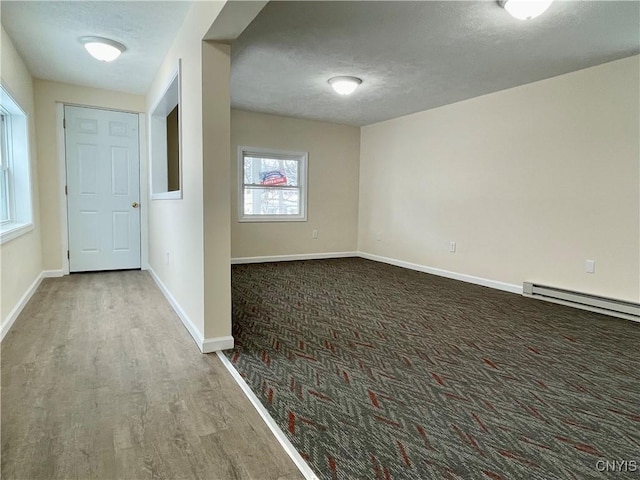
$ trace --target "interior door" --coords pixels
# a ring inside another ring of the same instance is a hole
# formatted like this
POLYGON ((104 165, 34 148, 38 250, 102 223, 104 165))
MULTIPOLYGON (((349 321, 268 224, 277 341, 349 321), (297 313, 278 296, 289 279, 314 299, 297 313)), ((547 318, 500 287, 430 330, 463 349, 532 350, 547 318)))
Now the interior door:
POLYGON ((72 106, 65 106, 65 133, 70 272, 140 268, 139 152, 138 137, 138 118, 136 114, 72 106))

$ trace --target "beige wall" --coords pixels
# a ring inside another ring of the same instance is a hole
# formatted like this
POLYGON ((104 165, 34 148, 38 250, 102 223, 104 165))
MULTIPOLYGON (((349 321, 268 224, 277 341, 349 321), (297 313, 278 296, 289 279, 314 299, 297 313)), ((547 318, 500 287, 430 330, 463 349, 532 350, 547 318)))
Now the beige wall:
POLYGON ((143 96, 129 94, 113 91, 77 86, 42 80, 35 80, 36 121, 38 157, 40 180, 40 195, 42 230, 42 256, 45 270, 62 270, 62 236, 60 193, 64 187, 59 180, 59 167, 57 133, 56 105, 59 103, 136 112, 145 112, 145 100, 143 96))
POLYGON ((362 128, 360 184, 359 250, 373 254, 518 285, 530 281, 637 302, 640 298, 639 87, 639 57, 637 56, 362 128), (585 259, 596 260, 596 274, 585 274, 585 259), (457 253, 448 253, 449 241, 457 241, 457 253))
POLYGON ((0 319, 3 323, 25 293, 43 270, 40 245, 41 228, 39 219, 40 215, 38 204, 38 173, 37 150, 35 140, 33 81, 23 61, 15 49, 10 38, 2 27, 1 31, 0 74, 2 83, 12 96, 25 111, 29 120, 31 174, 33 217, 34 229, 27 233, 0 246, 0 319))
POLYGON ((357 246, 359 156, 360 129, 356 127, 236 110, 231 112, 231 258, 262 256, 337 252, 354 252, 357 246), (253 223, 238 222, 238 146, 245 146, 308 152, 308 222, 253 223), (318 229, 318 239, 311 238, 313 229, 318 229))
MULTIPOLYGON (((203 178, 203 62, 202 39, 224 5, 224 2, 194 2, 182 26, 153 82, 146 99, 148 112, 155 105, 170 81, 178 63, 178 59, 182 59, 181 97, 182 147, 182 200, 154 200, 150 202, 149 223, 149 265, 165 286, 201 335, 214 336, 230 335, 231 321, 225 312, 230 309, 230 298, 226 297, 227 288, 207 292, 211 301, 222 304, 223 313, 220 317, 221 328, 205 326, 204 293, 204 208, 203 185, 207 180, 203 178)), ((219 227, 228 233, 228 219, 227 226, 223 224, 219 227)), ((219 93, 228 97, 229 91, 219 93)), ((213 318, 210 323, 215 324, 217 319, 213 318)), ((225 255, 224 248, 219 254, 225 255)))
POLYGON ((230 79, 231 73, 230 46, 212 42, 204 42, 202 46, 202 72, 203 108, 202 127, 205 134, 203 138, 203 195, 204 217, 204 274, 205 338, 231 337, 231 282, 230 259, 230 172, 229 163, 230 137, 230 79))

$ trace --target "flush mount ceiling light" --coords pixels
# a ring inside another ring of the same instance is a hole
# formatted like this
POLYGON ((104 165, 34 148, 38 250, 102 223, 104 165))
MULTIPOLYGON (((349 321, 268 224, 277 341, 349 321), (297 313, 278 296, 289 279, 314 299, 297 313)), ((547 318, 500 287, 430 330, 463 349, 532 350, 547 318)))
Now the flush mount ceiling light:
POLYGON ((334 77, 328 80, 328 82, 337 93, 341 95, 348 95, 354 92, 356 89, 362 82, 362 80, 356 77, 346 76, 337 76, 339 77, 334 77))
POLYGON ((118 58, 122 52, 126 50, 125 46, 115 41, 100 37, 90 36, 80 37, 80 41, 84 46, 88 53, 98 60, 105 62, 111 62, 118 58))
POLYGON ((544 13, 551 4, 553 0, 499 0, 499 4, 514 17, 521 20, 530 20, 544 13))

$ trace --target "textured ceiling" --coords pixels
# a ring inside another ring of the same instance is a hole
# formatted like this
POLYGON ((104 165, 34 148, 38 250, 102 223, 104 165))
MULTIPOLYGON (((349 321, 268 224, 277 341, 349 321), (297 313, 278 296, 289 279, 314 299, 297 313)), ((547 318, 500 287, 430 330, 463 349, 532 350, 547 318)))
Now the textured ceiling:
POLYGON ((151 1, 11 1, 1 0, 1 22, 34 77, 79 85, 103 88, 141 94, 145 94, 185 17, 192 2, 180 1, 169 2, 151 1), (118 60, 108 64, 97 61, 88 55, 78 40, 81 36, 100 36, 116 40, 128 48, 118 60))
POLYGON ((494 1, 461 2, 451 1, 424 1, 420 2, 269 2, 232 46, 232 105, 237 108, 356 125, 365 125, 581 69, 640 53, 640 10, 638 1, 555 1, 542 17, 524 22, 513 18, 494 1), (364 79, 361 87, 348 98, 334 94, 326 80, 336 75, 352 75, 364 79))

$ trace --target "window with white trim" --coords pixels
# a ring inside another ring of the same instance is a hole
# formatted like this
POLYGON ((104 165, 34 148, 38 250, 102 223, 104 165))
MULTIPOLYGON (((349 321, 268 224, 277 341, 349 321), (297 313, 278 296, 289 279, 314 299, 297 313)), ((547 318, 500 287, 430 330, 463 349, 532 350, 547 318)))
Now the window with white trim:
POLYGON ((9 127, 9 121, 8 116, 3 109, 0 108, 0 190, 1 194, 0 205, 0 224, 3 225, 11 221, 11 204, 9 186, 9 167, 8 162, 9 158, 8 145, 8 140, 9 134, 7 131, 9 127))
POLYGON ((30 170, 28 131, 28 117, 24 111, 7 91, 4 86, 0 85, 0 243, 4 243, 25 233, 33 228, 32 220, 30 170))
POLYGON ((304 152, 283 151, 249 147, 239 147, 239 221, 244 222, 291 221, 307 221, 307 164, 308 154, 304 152))

